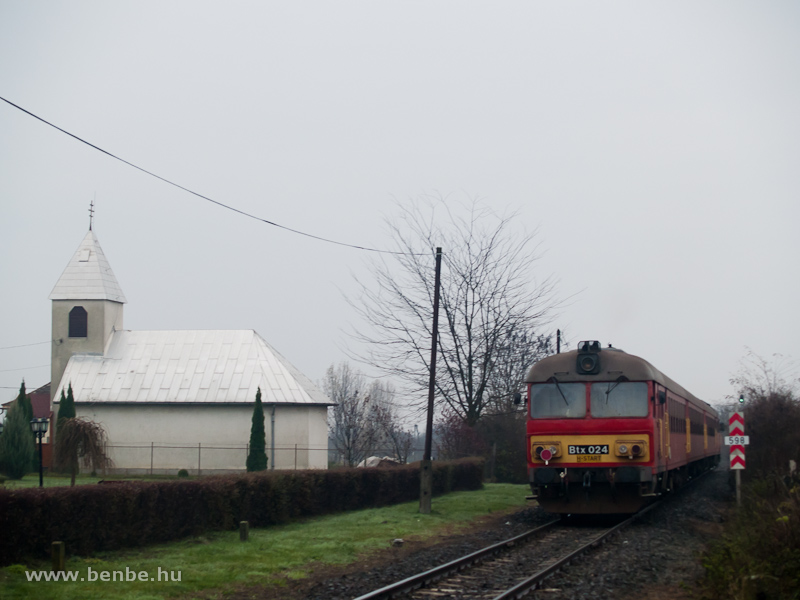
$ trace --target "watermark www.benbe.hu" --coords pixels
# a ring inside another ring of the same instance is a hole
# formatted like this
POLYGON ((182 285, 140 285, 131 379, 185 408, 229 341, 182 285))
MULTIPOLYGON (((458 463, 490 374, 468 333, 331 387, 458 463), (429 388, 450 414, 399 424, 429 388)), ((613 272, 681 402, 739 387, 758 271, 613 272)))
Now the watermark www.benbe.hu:
POLYGON ((29 582, 42 581, 87 582, 180 582, 182 574, 181 570, 175 571, 167 571, 158 566, 158 570, 155 574, 148 571, 136 571, 126 567, 124 571, 120 570, 97 570, 89 566, 85 575, 80 571, 43 571, 27 570, 25 574, 29 582))

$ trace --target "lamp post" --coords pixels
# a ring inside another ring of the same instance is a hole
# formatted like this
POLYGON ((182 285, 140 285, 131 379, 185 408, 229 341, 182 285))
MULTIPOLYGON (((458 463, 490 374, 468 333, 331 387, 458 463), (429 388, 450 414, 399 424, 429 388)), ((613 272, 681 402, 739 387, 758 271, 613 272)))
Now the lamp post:
POLYGON ((43 468, 42 439, 48 428, 48 419, 44 417, 42 418, 35 418, 30 421, 31 431, 38 437, 39 445, 39 473, 40 487, 43 487, 43 468))

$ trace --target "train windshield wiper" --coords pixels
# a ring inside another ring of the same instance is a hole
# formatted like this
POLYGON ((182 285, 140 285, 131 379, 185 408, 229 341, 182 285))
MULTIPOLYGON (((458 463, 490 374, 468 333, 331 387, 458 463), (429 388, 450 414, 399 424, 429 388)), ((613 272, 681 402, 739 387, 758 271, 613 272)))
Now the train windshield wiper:
POLYGON ((628 379, 623 376, 621 376, 614 382, 613 387, 609 381, 609 386, 605 393, 606 395, 606 402, 607 404, 610 396, 610 393, 622 382, 627 380, 628 379))
POLYGON ((569 407, 569 403, 560 387, 558 380, 557 380, 554 375, 551 379, 555 384, 556 387, 564 401, 567 406, 569 407))

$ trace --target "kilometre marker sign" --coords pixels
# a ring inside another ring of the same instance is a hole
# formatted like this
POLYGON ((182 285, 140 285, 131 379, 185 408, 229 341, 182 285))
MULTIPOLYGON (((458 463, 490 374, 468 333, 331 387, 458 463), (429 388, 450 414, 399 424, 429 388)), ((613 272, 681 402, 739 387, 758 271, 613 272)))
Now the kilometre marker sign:
POLYGON ((739 445, 749 445, 749 436, 741 435, 737 435, 733 436, 724 436, 724 445, 730 446, 739 445))

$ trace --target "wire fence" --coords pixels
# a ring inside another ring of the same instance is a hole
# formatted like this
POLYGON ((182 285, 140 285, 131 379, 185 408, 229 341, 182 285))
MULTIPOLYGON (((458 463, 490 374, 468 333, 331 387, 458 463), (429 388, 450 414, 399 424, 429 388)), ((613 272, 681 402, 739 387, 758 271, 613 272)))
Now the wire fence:
MULTIPOLYGON (((209 444, 174 444, 159 442, 128 444, 106 444, 106 455, 112 460, 112 465, 104 470, 102 475, 140 475, 175 474, 183 469, 190 475, 206 475, 246 471, 246 460, 250 450, 249 444, 224 446, 209 444)), ((308 447, 296 444, 283 446, 267 447, 268 469, 289 470, 312 469, 323 469, 335 466, 348 466, 343 453, 329 447, 308 447)), ((394 451, 390 448, 379 448, 370 449, 369 456, 394 458, 394 451)), ((423 458, 424 448, 410 450, 405 462, 415 462, 423 458)))
MULTIPOLYGON (((112 461, 112 466, 104 470, 104 474, 175 474, 179 471, 184 470, 193 475, 204 475, 245 471, 249 445, 237 445, 223 446, 199 443, 195 445, 170 444, 152 442, 136 444, 107 444, 105 453, 112 461)), ((328 447, 306 447, 295 444, 290 446, 267 447, 268 468, 290 470, 317 468, 323 469, 328 467, 328 447)))

